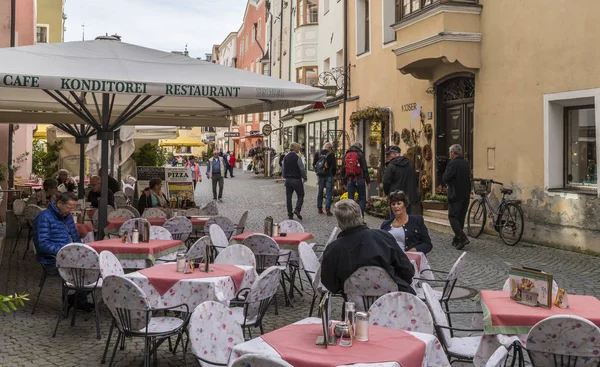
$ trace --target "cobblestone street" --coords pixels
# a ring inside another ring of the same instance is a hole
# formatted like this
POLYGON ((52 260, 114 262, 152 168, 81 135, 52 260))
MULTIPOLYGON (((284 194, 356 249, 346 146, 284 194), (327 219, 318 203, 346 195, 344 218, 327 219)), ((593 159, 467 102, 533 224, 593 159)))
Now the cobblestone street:
MULTIPOLYGON (((26 245, 25 235, 19 242, 16 253, 11 255, 14 239, 7 239, 4 246, 4 255, 0 269, 0 294, 28 292, 31 298, 24 308, 5 314, 0 314, 0 366, 98 366, 103 352, 111 321, 109 313, 104 305, 101 309, 101 340, 96 339, 93 318, 86 321, 80 312, 76 324, 71 328, 69 319, 61 320, 56 338, 50 338, 57 319, 60 301, 60 284, 57 278, 48 279, 35 314, 30 314, 37 294, 41 271, 31 251, 21 261, 26 245)), ((523 265, 543 270, 553 274, 558 284, 572 294, 586 294, 600 296, 600 258, 593 256, 522 243, 514 247, 505 246, 499 238, 485 235, 477 239, 471 239, 471 244, 466 247, 466 264, 458 285, 477 290, 486 289, 500 289, 506 279, 509 267, 523 265)), ((225 180, 224 201, 219 207, 219 212, 236 222, 246 209, 250 212, 246 230, 262 231, 264 217, 271 215, 277 222, 286 219, 285 196, 283 184, 272 180, 258 178, 249 173, 244 174, 238 170, 236 176, 225 180)), ((324 244, 336 223, 335 218, 317 214, 316 205, 316 188, 307 186, 302 223, 306 230, 314 235, 319 245, 324 244)), ((304 288, 308 293, 301 297, 296 295, 293 308, 283 306, 284 296, 279 296, 279 316, 271 307, 265 318, 265 332, 307 317, 312 293, 305 283, 304 288)), ((461 253, 450 245, 452 235, 431 231, 434 247, 429 259, 433 269, 448 270, 461 253)), ((142 364, 143 340, 127 341, 125 350, 116 352, 117 366, 137 366, 142 364)), ((163 344, 159 351, 159 366, 183 366, 182 355, 179 351, 174 357, 163 344)), ((457 309, 470 310, 473 306, 469 299, 455 301, 457 309)), ((205 200, 211 199, 210 184, 206 179, 202 184, 205 200)), ((370 227, 379 227, 381 219, 367 216, 366 221, 370 227)), ((198 365, 189 353, 186 361, 191 365, 198 365)), ((339 317, 339 308, 333 311, 335 316, 339 317)))

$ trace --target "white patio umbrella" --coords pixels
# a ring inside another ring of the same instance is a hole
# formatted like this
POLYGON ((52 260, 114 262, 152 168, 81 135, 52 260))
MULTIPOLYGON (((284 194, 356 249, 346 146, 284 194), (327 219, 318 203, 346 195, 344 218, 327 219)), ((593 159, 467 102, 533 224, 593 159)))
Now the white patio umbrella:
MULTIPOLYGON (((108 146, 114 132, 125 124, 140 125, 212 126, 229 127, 228 116, 277 110, 326 100, 325 90, 318 89, 179 55, 155 50, 113 40, 93 40, 0 49, 0 123, 51 123, 75 135, 90 136, 90 129, 96 129, 98 139, 102 141, 102 167, 108 167, 108 146), (77 132, 72 125, 86 123, 77 132)), ((103 184, 99 212, 99 228, 106 226, 106 208, 107 186, 103 184)), ((101 182, 106 183, 108 171, 104 169, 101 182)))

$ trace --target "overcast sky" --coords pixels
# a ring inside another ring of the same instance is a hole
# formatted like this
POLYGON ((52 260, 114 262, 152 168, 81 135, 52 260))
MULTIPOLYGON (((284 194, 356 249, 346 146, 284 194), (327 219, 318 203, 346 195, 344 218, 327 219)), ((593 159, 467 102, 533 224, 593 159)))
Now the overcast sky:
POLYGON ((205 53, 211 53, 213 44, 220 44, 230 32, 238 30, 242 22, 247 0, 66 0, 65 4, 66 24, 65 41, 78 41, 82 39, 82 24, 85 24, 85 39, 89 40, 106 33, 121 35, 124 42, 167 51, 183 51, 187 43, 191 57, 205 57, 205 53))

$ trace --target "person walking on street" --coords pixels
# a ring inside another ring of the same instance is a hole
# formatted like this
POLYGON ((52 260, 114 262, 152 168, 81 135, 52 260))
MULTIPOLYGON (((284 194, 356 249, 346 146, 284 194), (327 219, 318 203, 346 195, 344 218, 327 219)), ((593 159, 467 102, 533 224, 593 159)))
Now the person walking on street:
POLYGON ((200 166, 195 160, 195 156, 190 156, 188 162, 186 166, 187 169, 190 169, 194 188, 196 187, 197 182, 202 182, 202 176, 200 172, 200 166))
POLYGON ((229 168, 229 151, 225 153, 224 153, 221 158, 223 159, 224 169, 225 169, 224 174, 224 178, 228 178, 229 168))
POLYGON ((234 167, 236 163, 236 159, 234 154, 232 151, 230 155, 228 151, 229 163, 229 165, 228 165, 231 178, 233 178, 234 177, 233 172, 234 167))
MULTIPOLYGON (((420 202, 417 192, 417 177, 414 166, 412 164, 406 157, 402 156, 400 147, 396 146, 391 146, 386 153, 389 157, 389 161, 385 170, 383 178, 383 187, 385 195, 388 196, 393 192, 398 190, 404 192, 408 198, 410 203, 406 208, 406 213, 410 215, 412 204, 420 202)), ((394 214, 392 210, 390 219, 394 219, 394 214)))
POLYGON ((222 175, 225 170, 223 159, 219 156, 219 152, 213 150, 213 157, 208 160, 207 169, 206 175, 208 179, 212 179, 212 184, 213 200, 217 200, 220 202, 222 202, 224 180, 222 175), (217 183, 219 187, 219 192, 217 197, 217 183))
POLYGON ((304 197, 304 183, 307 179, 306 170, 303 161, 299 154, 301 147, 298 143, 292 142, 290 145, 290 152, 284 157, 282 171, 286 189, 286 200, 288 215, 288 219, 293 219, 293 214, 297 215, 298 219, 302 220, 301 210, 302 208, 304 197), (296 192, 297 198, 295 209, 292 212, 292 196, 294 192, 296 192))
POLYGON ((366 205, 366 190, 370 184, 370 179, 364 154, 362 150, 362 144, 359 142, 354 142, 344 156, 342 162, 342 176, 345 178, 348 192, 348 198, 353 199, 356 193, 358 192, 359 204, 364 218, 364 214, 366 205))
POLYGON ((471 186, 470 173, 470 165, 463 157, 463 151, 460 145, 456 144, 449 147, 449 154, 451 161, 449 162, 443 175, 443 181, 448 187, 448 200, 449 206, 448 215, 449 221, 455 236, 452 243, 457 249, 461 249, 470 242, 463 230, 466 216, 470 199, 471 186))
POLYGON ((333 215, 331 211, 333 182, 337 169, 337 165, 335 155, 333 152, 333 145, 327 141, 323 146, 323 150, 315 154, 313 161, 313 167, 318 178, 318 183, 317 206, 319 214, 323 214, 323 189, 326 188, 326 203, 325 205, 327 216, 331 216, 333 215))

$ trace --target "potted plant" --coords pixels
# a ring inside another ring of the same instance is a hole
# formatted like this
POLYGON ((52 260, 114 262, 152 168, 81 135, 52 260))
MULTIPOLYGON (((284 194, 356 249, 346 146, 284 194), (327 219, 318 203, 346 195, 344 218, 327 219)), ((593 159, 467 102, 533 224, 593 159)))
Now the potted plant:
POLYGON ((236 168, 238 169, 242 169, 242 158, 241 160, 238 156, 238 158, 236 158, 236 168))
POLYGON ((425 195, 425 199, 422 204, 424 210, 447 210, 448 208, 447 196, 443 195, 433 195, 429 193, 425 195))

